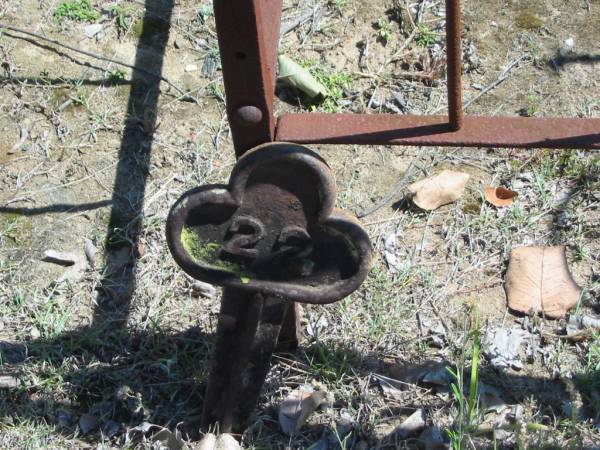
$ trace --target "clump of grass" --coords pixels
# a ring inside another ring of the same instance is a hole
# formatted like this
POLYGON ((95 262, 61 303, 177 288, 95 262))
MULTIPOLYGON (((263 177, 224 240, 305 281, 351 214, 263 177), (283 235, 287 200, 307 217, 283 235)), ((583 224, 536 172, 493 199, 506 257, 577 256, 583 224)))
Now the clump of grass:
POLYGON ((378 35, 378 39, 385 44, 390 38, 392 34, 392 30, 391 25, 389 21, 386 17, 382 17, 377 21, 378 35))
POLYGON ((343 71, 337 72, 331 72, 324 69, 318 65, 316 61, 310 60, 300 61, 301 66, 308 69, 315 79, 325 87, 328 93, 324 98, 320 99, 320 103, 314 103, 310 105, 311 109, 316 110, 318 105, 327 112, 338 112, 342 109, 339 103, 344 96, 344 90, 350 88, 353 79, 351 74, 343 71))
POLYGON ((465 448, 469 434, 476 430, 479 417, 478 399, 479 379, 480 341, 479 332, 476 325, 473 330, 467 334, 462 349, 460 359, 455 370, 448 368, 448 370, 455 380, 451 385, 452 392, 456 406, 455 424, 453 428, 446 431, 450 439, 453 450, 460 450, 465 448), (469 356, 471 360, 471 367, 468 388, 468 392, 465 392, 465 369, 469 356))
POLYGON ((523 10, 517 15, 515 22, 517 26, 522 29, 529 30, 538 30, 543 25, 543 21, 530 10, 523 10))
POLYGON ((95 22, 100 17, 100 13, 92 7, 90 0, 77 0, 69 2, 62 2, 53 13, 53 16, 59 20, 68 19, 83 22, 95 22))
POLYGON ((117 28, 119 32, 126 32, 129 27, 131 22, 130 19, 132 15, 132 11, 128 8, 124 7, 120 5, 113 5, 109 7, 108 6, 108 10, 113 17, 115 21, 117 28))
POLYGON ((306 356, 309 366, 316 377, 328 382, 335 384, 343 382, 346 375, 351 372, 351 368, 357 363, 356 358, 354 354, 350 352, 342 346, 328 346, 321 342, 316 342, 309 352, 306 356))
POLYGON ((435 34, 427 25, 423 24, 418 24, 417 27, 418 33, 415 39, 415 41, 419 46, 424 47, 429 47, 435 43, 435 34))

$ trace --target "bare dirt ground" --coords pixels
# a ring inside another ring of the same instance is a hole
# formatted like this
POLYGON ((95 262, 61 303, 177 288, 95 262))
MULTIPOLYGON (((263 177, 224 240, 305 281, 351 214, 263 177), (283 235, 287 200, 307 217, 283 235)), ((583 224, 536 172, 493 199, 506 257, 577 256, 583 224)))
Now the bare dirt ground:
MULTIPOLYGON (((235 160, 224 109, 224 98, 212 9, 210 1, 93 1, 86 16, 73 17, 58 0, 0 1, 0 25, 17 27, 143 70, 93 58, 13 30, 0 28, 0 448, 158 448, 144 422, 180 431, 191 449, 197 444, 199 419, 220 294, 202 297, 170 257, 164 238, 164 223, 169 208, 182 192, 198 185, 226 181, 235 160), (81 271, 42 261, 47 249, 72 253, 82 260, 81 271), (85 28, 100 23, 102 30, 85 28)), ((503 281, 511 249, 523 245, 565 245, 571 273, 584 292, 573 314, 600 315, 600 186, 598 153, 581 151, 316 146, 338 177, 338 206, 359 213, 378 203, 399 182, 410 163, 418 158, 414 180, 449 167, 471 175, 466 194, 458 201, 428 213, 414 209, 402 191, 388 204, 362 219, 375 247, 375 264, 364 286, 346 300, 324 307, 305 307, 305 338, 297 352, 275 356, 254 423, 241 438, 246 449, 354 449, 453 448, 600 448, 600 333, 590 330, 567 337, 564 322, 516 315, 507 310, 503 281), (277 407, 289 392, 306 383, 328 391, 332 405, 314 414, 297 435, 285 436, 277 423, 277 407), (499 210, 482 201, 482 187, 502 184, 519 192, 517 203, 499 210), (521 337, 514 360, 503 368, 493 361, 494 343, 507 331, 521 337), (468 394, 471 368, 477 367, 479 403, 470 408, 458 401, 468 394), (425 419, 419 430, 405 434, 396 427, 421 408, 425 419), (446 367, 462 374, 457 382, 446 367)), ((325 102, 310 105, 284 86, 278 89, 278 111, 342 111, 366 113, 426 114, 445 112, 444 7, 441 1, 286 0, 283 21, 289 26, 279 50, 309 68, 333 93, 325 102)), ((597 0, 463 1, 464 101, 469 114, 600 117, 600 4, 597 0)))

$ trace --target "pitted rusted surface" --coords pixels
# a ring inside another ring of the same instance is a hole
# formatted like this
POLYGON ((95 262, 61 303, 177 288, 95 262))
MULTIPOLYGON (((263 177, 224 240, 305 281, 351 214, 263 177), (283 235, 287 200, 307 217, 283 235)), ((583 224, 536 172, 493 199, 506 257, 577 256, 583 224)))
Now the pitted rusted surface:
POLYGON ((339 300, 355 290, 366 277, 370 265, 371 251, 368 236, 355 219, 334 207, 336 189, 329 167, 318 155, 299 145, 278 143, 259 147, 243 156, 236 165, 227 186, 208 186, 189 191, 180 198, 170 213, 167 228, 168 243, 176 260, 184 270, 194 277, 213 284, 282 297, 291 300, 308 303, 327 303, 339 300))

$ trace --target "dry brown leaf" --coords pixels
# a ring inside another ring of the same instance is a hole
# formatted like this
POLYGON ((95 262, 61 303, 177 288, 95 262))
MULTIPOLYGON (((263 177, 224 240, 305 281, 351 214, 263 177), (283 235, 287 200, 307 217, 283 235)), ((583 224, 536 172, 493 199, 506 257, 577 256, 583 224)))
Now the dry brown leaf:
POLYGON ((487 201, 493 205, 497 207, 505 207, 511 205, 514 201, 514 200, 518 195, 518 193, 509 189, 502 187, 486 187, 484 190, 484 196, 487 201))
POLYGON ((289 435, 296 433, 306 421, 311 414, 327 401, 327 393, 321 390, 316 391, 310 386, 303 386, 291 392, 280 405, 278 419, 283 432, 289 435))
POLYGON ((444 171, 414 183, 408 186, 408 190, 414 194, 413 202, 422 209, 427 210, 433 210, 458 199, 463 195, 470 176, 466 173, 448 170, 444 171))
POLYGON ((569 309, 576 305, 582 289, 576 284, 571 275, 568 268, 564 245, 554 247, 520 247, 512 250, 506 275, 505 288, 509 308, 527 314, 532 312, 543 313, 546 318, 560 318, 565 316, 569 309))

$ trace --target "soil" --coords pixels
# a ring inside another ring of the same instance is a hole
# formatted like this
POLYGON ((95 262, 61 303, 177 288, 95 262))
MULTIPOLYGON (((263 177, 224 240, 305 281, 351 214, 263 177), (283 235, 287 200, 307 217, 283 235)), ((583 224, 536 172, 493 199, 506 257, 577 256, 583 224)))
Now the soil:
MULTIPOLYGON (((226 118, 220 67, 211 72, 209 61, 218 61, 215 29, 208 1, 146 2, 123 1, 127 26, 121 29, 105 2, 94 1, 105 35, 88 39, 84 23, 53 17, 57 2, 23 0, 0 3, 0 23, 21 28, 93 53, 145 68, 144 73, 87 56, 5 29, 0 35, 0 327, 1 373, 18 373, 22 384, 0 402, 1 447, 82 448, 102 443, 124 449, 129 430, 146 420, 173 430, 182 422, 190 442, 198 440, 197 423, 220 298, 198 299, 189 280, 170 258, 164 237, 164 222, 169 209, 181 193, 198 185, 226 182, 236 160, 226 118), (99 252, 76 281, 57 282, 65 268, 41 260, 49 249, 83 255, 88 240, 99 252), (87 412, 99 417, 103 427, 116 422, 119 430, 110 436, 98 429, 81 436, 76 421, 87 412), (130 411, 115 393, 126 384, 144 397, 142 410, 130 411), (194 100, 182 99, 180 91, 146 73, 160 73, 194 100), (9 349, 28 347, 25 357, 12 359, 9 349), (61 423, 59 411, 68 411, 71 420, 61 423), (102 410, 111 401, 112 413, 102 410)), ((331 434, 346 412, 354 417, 354 430, 346 448, 415 448, 416 438, 391 445, 388 433, 417 407, 428 410, 427 426, 450 427, 454 421, 451 394, 412 385, 399 402, 382 395, 370 374, 387 372, 396 364, 419 364, 429 360, 460 361, 460 339, 467 339, 475 315, 483 337, 488 329, 515 326, 531 330, 542 354, 519 370, 498 371, 485 362, 481 378, 500 389, 506 404, 523 406, 527 420, 548 427, 546 433, 509 432, 501 448, 546 445, 599 448, 597 394, 568 386, 584 376, 595 340, 573 343, 555 335, 562 321, 533 325, 508 311, 502 283, 511 246, 566 244, 570 270, 586 294, 580 312, 598 315, 599 226, 598 179, 558 169, 565 153, 578 172, 593 166, 596 153, 581 151, 344 146, 313 146, 333 168, 338 186, 338 206, 357 214, 378 203, 399 181, 413 160, 422 155, 415 180, 448 167, 471 175, 467 193, 458 202, 428 214, 415 210, 403 194, 362 220, 375 247, 375 267, 364 287, 347 300, 325 308, 305 307, 306 321, 325 316, 331 325, 318 340, 307 334, 299 352, 275 360, 260 404, 257 421, 243 439, 252 448, 306 448, 331 434), (279 431, 274 412, 284 393, 305 382, 323 383, 337 399, 331 411, 318 413, 309 427, 291 440, 279 431), (502 183, 519 191, 520 207, 505 212, 482 203, 481 188, 502 183), (313 356, 321 344, 328 346, 333 363, 344 369, 334 382, 313 356), (385 240, 396 233, 396 254, 412 268, 394 272, 385 259, 385 240), (421 320, 428 317, 445 330, 443 347, 431 346, 421 320), (556 227, 562 216, 570 218, 569 226, 556 227)), ((464 0, 463 7, 464 71, 464 101, 472 99, 514 63, 506 80, 467 107, 468 114, 587 117, 600 117, 600 2, 596 0, 464 0)), ((335 107, 340 111, 362 113, 444 114, 445 110, 443 2, 352 0, 323 2, 285 2, 284 22, 315 5, 315 16, 281 38, 280 51, 330 73, 343 72, 352 78, 335 107), (412 29, 408 14, 424 26, 403 49, 412 29), (380 20, 389 23, 390 35, 382 40, 380 20)), ((308 111, 293 91, 282 89, 276 107, 278 112, 308 111)), ((476 448, 491 448, 492 440, 473 433, 476 448)))

